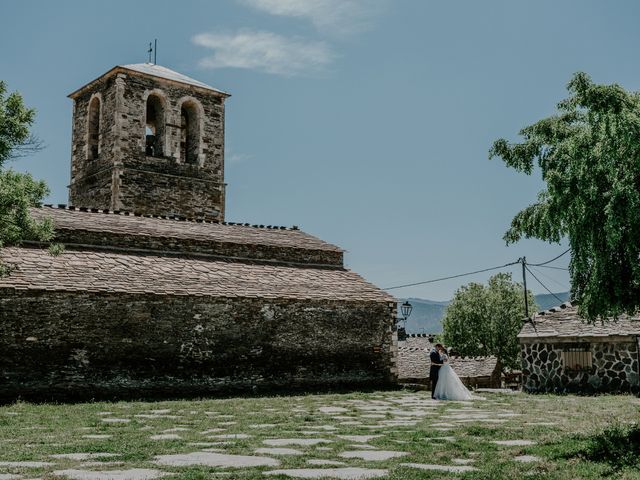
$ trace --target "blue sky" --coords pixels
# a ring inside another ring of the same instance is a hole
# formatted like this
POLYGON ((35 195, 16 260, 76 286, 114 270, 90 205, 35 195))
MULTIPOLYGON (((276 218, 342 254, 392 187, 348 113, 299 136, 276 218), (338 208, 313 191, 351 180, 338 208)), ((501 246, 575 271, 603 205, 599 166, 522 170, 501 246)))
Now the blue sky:
MULTIPOLYGON (((605 2, 592 0, 535 1, 319 0, 121 1, 23 1, 2 3, 3 27, 0 31, 0 77, 38 111, 35 131, 48 146, 42 153, 15 162, 12 167, 46 180, 51 188, 50 203, 67 203, 72 103, 66 95, 116 65, 145 62, 148 42, 158 37, 158 63, 233 94, 227 102, 226 148, 227 220, 295 226, 347 249, 346 265, 381 287, 421 281, 507 263, 525 255, 532 263, 552 258, 567 247, 530 240, 507 247, 501 238, 515 212, 532 202, 542 185, 538 175, 528 177, 507 169, 500 160, 488 160, 488 149, 499 136, 516 140, 518 129, 554 112, 556 103, 566 95, 565 85, 575 71, 586 71, 599 83, 616 82, 631 90, 640 90, 640 63, 638 59, 640 3, 632 1, 605 2)), ((396 295, 448 300, 459 286, 469 281, 485 281, 489 273, 450 281, 393 291, 396 295)), ((569 288, 567 272, 546 269, 539 277, 554 292, 569 288)), ((530 277, 529 284, 537 294, 545 290, 530 277)), ((555 264, 566 267, 566 256, 555 264)))

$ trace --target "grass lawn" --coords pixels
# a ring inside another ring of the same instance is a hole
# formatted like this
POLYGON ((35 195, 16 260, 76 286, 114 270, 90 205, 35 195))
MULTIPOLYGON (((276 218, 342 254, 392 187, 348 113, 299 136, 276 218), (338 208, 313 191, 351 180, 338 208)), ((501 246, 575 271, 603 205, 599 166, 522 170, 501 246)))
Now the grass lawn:
MULTIPOLYGON (((454 478, 494 479, 527 477, 551 479, 610 478, 640 479, 640 429, 632 426, 640 420, 640 399, 630 396, 602 396, 592 397, 488 393, 473 402, 432 402, 427 392, 389 391, 384 392, 147 402, 102 402, 78 404, 40 404, 18 403, 0 408, 0 480, 86 476, 82 471, 148 469, 145 479, 168 472, 163 478, 200 479, 208 478, 275 479, 292 478, 284 475, 264 475, 272 470, 321 468, 342 469, 350 467, 362 468, 378 478, 401 479, 454 478), (187 464, 180 466, 155 463, 155 456, 199 452, 217 459, 229 453, 232 462, 239 461, 237 455, 267 458, 268 466, 228 467, 187 464), (464 471, 450 472, 417 468, 415 464, 455 467, 464 471), (380 451, 407 454, 380 460, 363 459, 380 451), (68 458, 51 456, 74 453, 115 454, 68 458), (528 445, 501 445, 493 442, 506 440, 527 441, 528 445), (298 445, 298 440, 326 440, 314 445, 298 445), (51 463, 38 466, 9 463, 28 461, 51 463), (255 453, 264 448, 288 449, 255 453), (277 439, 294 439, 290 445, 277 439), (375 437, 343 438, 366 435, 375 437)), ((117 478, 136 478, 133 472, 117 478)), ((98 475, 91 478, 98 480, 109 477, 98 475)))

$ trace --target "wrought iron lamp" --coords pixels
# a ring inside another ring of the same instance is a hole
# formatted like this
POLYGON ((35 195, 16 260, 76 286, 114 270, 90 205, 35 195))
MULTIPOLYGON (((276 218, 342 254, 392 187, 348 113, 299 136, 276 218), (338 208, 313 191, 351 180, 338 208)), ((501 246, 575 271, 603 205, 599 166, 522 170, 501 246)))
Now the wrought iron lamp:
POLYGON ((403 318, 404 322, 406 322, 412 311, 413 307, 407 300, 401 306, 401 311, 403 318))

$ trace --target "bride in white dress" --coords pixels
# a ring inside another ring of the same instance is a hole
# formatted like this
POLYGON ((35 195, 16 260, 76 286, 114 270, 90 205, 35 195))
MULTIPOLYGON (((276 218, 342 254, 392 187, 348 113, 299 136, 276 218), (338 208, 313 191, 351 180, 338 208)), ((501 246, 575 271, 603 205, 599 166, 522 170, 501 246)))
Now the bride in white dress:
POLYGON ((434 393, 435 398, 441 400, 471 400, 472 396, 468 389, 464 385, 448 362, 448 357, 442 349, 440 353, 442 364, 439 370, 438 377, 434 393))

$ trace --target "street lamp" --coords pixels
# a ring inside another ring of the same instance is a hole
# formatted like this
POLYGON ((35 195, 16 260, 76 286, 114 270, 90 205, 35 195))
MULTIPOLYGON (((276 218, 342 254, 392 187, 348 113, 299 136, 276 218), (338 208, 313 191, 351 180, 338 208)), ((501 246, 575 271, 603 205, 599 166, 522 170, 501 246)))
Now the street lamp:
POLYGON ((397 328, 398 340, 406 340, 406 320, 410 315, 413 307, 407 300, 401 305, 400 309, 402 317, 398 319, 398 326, 397 328))
POLYGON ((413 308, 411 304, 407 301, 405 301, 401 306, 401 311, 403 318, 404 321, 406 322, 411 313, 413 308))

